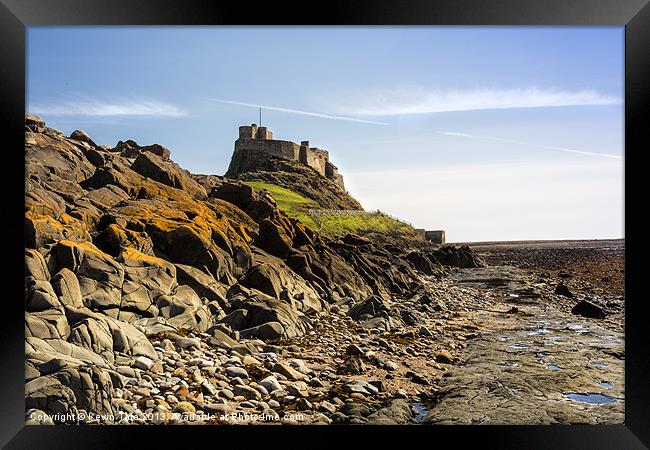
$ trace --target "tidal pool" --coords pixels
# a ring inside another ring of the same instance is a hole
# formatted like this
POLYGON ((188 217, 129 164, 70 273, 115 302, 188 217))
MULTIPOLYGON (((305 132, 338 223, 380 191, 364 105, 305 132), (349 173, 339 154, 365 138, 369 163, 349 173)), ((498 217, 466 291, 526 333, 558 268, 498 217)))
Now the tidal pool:
POLYGON ((599 393, 577 393, 571 392, 571 393, 564 394, 571 399, 580 402, 588 403, 593 404, 603 404, 616 402, 617 399, 608 395, 603 394, 599 393))

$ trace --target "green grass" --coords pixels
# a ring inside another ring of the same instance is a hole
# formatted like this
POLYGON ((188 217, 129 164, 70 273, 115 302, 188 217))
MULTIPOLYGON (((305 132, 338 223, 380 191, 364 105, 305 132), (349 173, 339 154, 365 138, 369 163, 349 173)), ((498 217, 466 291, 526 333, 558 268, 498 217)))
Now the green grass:
POLYGON ((309 209, 316 209, 321 208, 316 201, 306 198, 295 192, 285 188, 269 183, 257 181, 246 181, 245 184, 252 187, 257 190, 261 190, 264 189, 271 193, 281 210, 282 208, 286 213, 297 212, 305 212, 309 209))
POLYGON ((370 215, 339 215, 325 216, 314 218, 314 220, 319 222, 321 233, 327 236, 342 236, 349 233, 357 234, 380 233, 395 233, 402 234, 412 232, 413 228, 406 224, 402 223, 380 213, 375 213, 370 215))
POLYGON ((250 186, 257 190, 265 189, 273 196, 277 203, 279 208, 286 212, 289 216, 296 218, 306 225, 316 230, 323 235, 330 237, 337 236, 342 236, 349 233, 359 234, 382 233, 413 234, 413 228, 407 225, 380 213, 361 215, 348 214, 342 215, 328 215, 316 217, 312 217, 307 214, 309 209, 321 209, 320 205, 316 202, 288 189, 269 183, 257 181, 246 181, 245 184, 250 186))

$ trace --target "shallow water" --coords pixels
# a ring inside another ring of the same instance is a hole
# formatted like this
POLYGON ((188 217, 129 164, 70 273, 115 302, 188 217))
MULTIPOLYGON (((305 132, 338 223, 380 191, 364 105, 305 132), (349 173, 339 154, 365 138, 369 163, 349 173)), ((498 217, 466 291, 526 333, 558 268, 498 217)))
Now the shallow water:
POLYGON ((416 422, 421 422, 429 411, 429 410, 423 403, 419 402, 412 402, 411 405, 412 406, 417 410, 415 417, 416 422))
POLYGON ((617 399, 608 395, 603 394, 599 393, 567 393, 566 396, 573 400, 586 403, 595 404, 601 404, 612 403, 617 401, 617 399))
POLYGON ((607 389, 611 389, 613 386, 613 384, 609 382, 605 381, 602 382, 598 384, 600 385, 600 386, 607 389))
POLYGON ((514 344, 509 346, 514 349, 521 350, 528 349, 529 347, 529 345, 518 343, 514 344))
POLYGON ((554 371, 558 371, 562 370, 561 368, 553 364, 549 364, 545 367, 549 370, 554 371))
POLYGON ((606 363, 597 361, 591 361, 589 364, 594 367, 601 368, 606 367, 607 365, 606 363))

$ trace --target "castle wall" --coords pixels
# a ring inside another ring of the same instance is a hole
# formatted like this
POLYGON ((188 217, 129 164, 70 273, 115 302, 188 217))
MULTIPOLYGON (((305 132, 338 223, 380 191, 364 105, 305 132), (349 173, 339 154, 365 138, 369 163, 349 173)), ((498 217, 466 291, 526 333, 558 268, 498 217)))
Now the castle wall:
POLYGON ((325 167, 325 176, 336 184, 343 189, 345 189, 343 180, 343 176, 338 173, 338 168, 334 165, 331 162, 327 161, 325 167))
POLYGON ((328 162, 329 156, 328 151, 316 148, 309 148, 304 145, 300 147, 299 163, 300 162, 307 165, 313 168, 323 176, 325 176, 326 166, 328 162))
POLYGON ((274 140, 248 139, 240 139, 235 142, 235 151, 239 150, 248 150, 259 151, 286 159, 298 161, 300 146, 290 141, 274 140))
POLYGON ((226 176, 235 176, 240 173, 259 169, 263 165, 266 155, 271 155, 285 159, 300 162, 314 169, 321 175, 329 179, 342 189, 345 189, 342 175, 338 174, 338 168, 329 162, 329 151, 309 146, 309 141, 302 141, 300 145, 289 141, 273 140, 272 132, 265 127, 258 127, 255 123, 250 126, 239 126, 239 138, 235 142, 235 149, 226 176))

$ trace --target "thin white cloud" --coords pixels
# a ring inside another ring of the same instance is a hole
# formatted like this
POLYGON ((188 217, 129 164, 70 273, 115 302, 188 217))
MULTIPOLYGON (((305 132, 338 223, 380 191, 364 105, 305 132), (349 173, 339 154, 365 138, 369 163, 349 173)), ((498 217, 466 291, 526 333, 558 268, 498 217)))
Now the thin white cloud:
POLYGON ((593 90, 580 90, 572 91, 553 89, 527 88, 529 89, 486 89, 464 90, 395 90, 379 94, 365 94, 361 97, 353 96, 347 96, 331 108, 334 112, 344 114, 355 114, 371 116, 383 116, 417 114, 494 109, 529 108, 570 106, 617 105, 622 103, 621 98, 603 94, 593 90))
POLYGON ((145 116, 180 117, 187 115, 187 112, 177 106, 155 100, 127 99, 108 101, 94 101, 90 99, 77 100, 73 99, 57 103, 29 105, 28 110, 33 113, 48 116, 145 116))
POLYGON ((219 99, 211 99, 209 100, 221 103, 258 108, 262 108, 268 110, 278 111, 292 114, 296 114, 316 117, 334 120, 339 120, 373 124, 384 125, 388 125, 388 123, 357 118, 313 112, 299 110, 288 108, 264 105, 235 101, 219 99))
POLYGON ((491 141, 508 143, 528 146, 553 150, 565 152, 590 156, 596 156, 620 160, 623 158, 620 155, 592 152, 563 147, 542 145, 519 141, 495 137, 483 136, 457 132, 441 131, 434 131, 439 134, 450 136, 479 139, 491 141))

